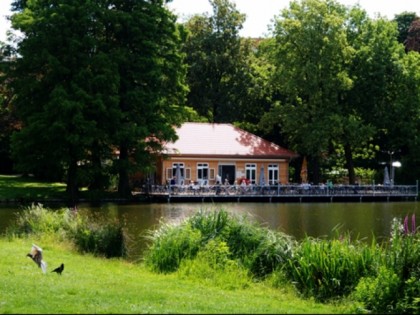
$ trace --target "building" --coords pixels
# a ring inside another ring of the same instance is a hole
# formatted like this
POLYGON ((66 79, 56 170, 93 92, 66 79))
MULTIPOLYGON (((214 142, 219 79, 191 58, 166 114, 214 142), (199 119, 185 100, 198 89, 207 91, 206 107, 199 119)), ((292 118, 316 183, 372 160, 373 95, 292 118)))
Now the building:
POLYGON ((171 179, 176 180, 176 184, 188 184, 192 183, 214 185, 218 181, 222 183, 238 184, 244 179, 249 183, 260 185, 263 183, 271 185, 279 183, 287 184, 289 180, 289 161, 299 155, 230 124, 194 123, 189 122, 176 129, 178 140, 165 146, 164 158, 162 157, 157 166, 156 180, 163 184, 170 183, 171 179))

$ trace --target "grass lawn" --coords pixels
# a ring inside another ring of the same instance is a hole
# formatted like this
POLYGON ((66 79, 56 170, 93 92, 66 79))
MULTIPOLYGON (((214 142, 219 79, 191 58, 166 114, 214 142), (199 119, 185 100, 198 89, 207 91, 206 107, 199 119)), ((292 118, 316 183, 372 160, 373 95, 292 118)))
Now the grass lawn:
POLYGON ((41 313, 45 314, 96 313, 208 313, 255 313, 271 314, 278 313, 319 313, 338 314, 351 311, 350 305, 341 304, 337 305, 316 303, 311 300, 299 299, 291 288, 275 289, 263 283, 255 283, 246 288, 227 290, 207 283, 203 285, 203 280, 182 278, 177 273, 166 275, 151 273, 140 263, 131 263, 118 259, 106 259, 77 253, 69 245, 45 238, 41 239, 26 238, 9 240, 2 236, 0 243, 0 313, 41 313), (48 266, 46 275, 27 255, 31 248, 33 242, 43 248, 44 258, 48 266), (51 271, 62 263, 66 264, 61 276, 51 271))
MULTIPOLYGON (((31 176, 13 175, 0 175, 0 202, 37 202, 60 201, 64 201, 68 200, 68 196, 66 192, 66 183, 62 182, 49 182, 36 179, 31 176)), ((96 192, 88 191, 87 187, 81 187, 79 193, 79 198, 89 200, 118 199, 117 192, 113 191, 96 192)))
POLYGON ((20 200, 47 199, 65 198, 66 183, 53 183, 41 181, 32 177, 17 175, 0 175, 0 201, 9 200, 9 201, 20 200))

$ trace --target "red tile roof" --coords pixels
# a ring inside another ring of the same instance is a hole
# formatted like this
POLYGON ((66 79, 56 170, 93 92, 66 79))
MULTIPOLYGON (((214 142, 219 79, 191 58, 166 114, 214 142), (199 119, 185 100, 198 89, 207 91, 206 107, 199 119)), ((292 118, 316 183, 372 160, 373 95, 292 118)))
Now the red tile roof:
POLYGON ((229 124, 195 123, 188 122, 176 129, 177 134, 179 138, 175 143, 170 143, 166 146, 168 154, 196 155, 200 155, 210 156, 214 155, 221 156, 252 156, 256 158, 285 158, 289 159, 298 156, 293 152, 248 132, 229 124))

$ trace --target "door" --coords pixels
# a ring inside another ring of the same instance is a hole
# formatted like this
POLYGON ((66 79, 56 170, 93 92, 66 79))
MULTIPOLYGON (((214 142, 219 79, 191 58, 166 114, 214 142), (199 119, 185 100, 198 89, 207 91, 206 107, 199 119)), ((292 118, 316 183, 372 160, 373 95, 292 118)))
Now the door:
POLYGON ((218 170, 220 172, 218 172, 222 179, 222 183, 225 183, 226 178, 231 186, 233 183, 234 185, 236 176, 235 165, 219 165, 218 170))

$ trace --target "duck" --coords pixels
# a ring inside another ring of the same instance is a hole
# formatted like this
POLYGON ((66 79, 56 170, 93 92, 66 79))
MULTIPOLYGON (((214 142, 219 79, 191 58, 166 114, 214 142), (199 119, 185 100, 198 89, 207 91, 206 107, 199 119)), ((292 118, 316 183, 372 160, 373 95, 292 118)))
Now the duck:
POLYGON ((41 268, 43 273, 45 274, 47 269, 47 264, 43 259, 43 253, 42 248, 41 248, 33 243, 32 246, 30 253, 27 254, 27 257, 29 257, 41 268))

